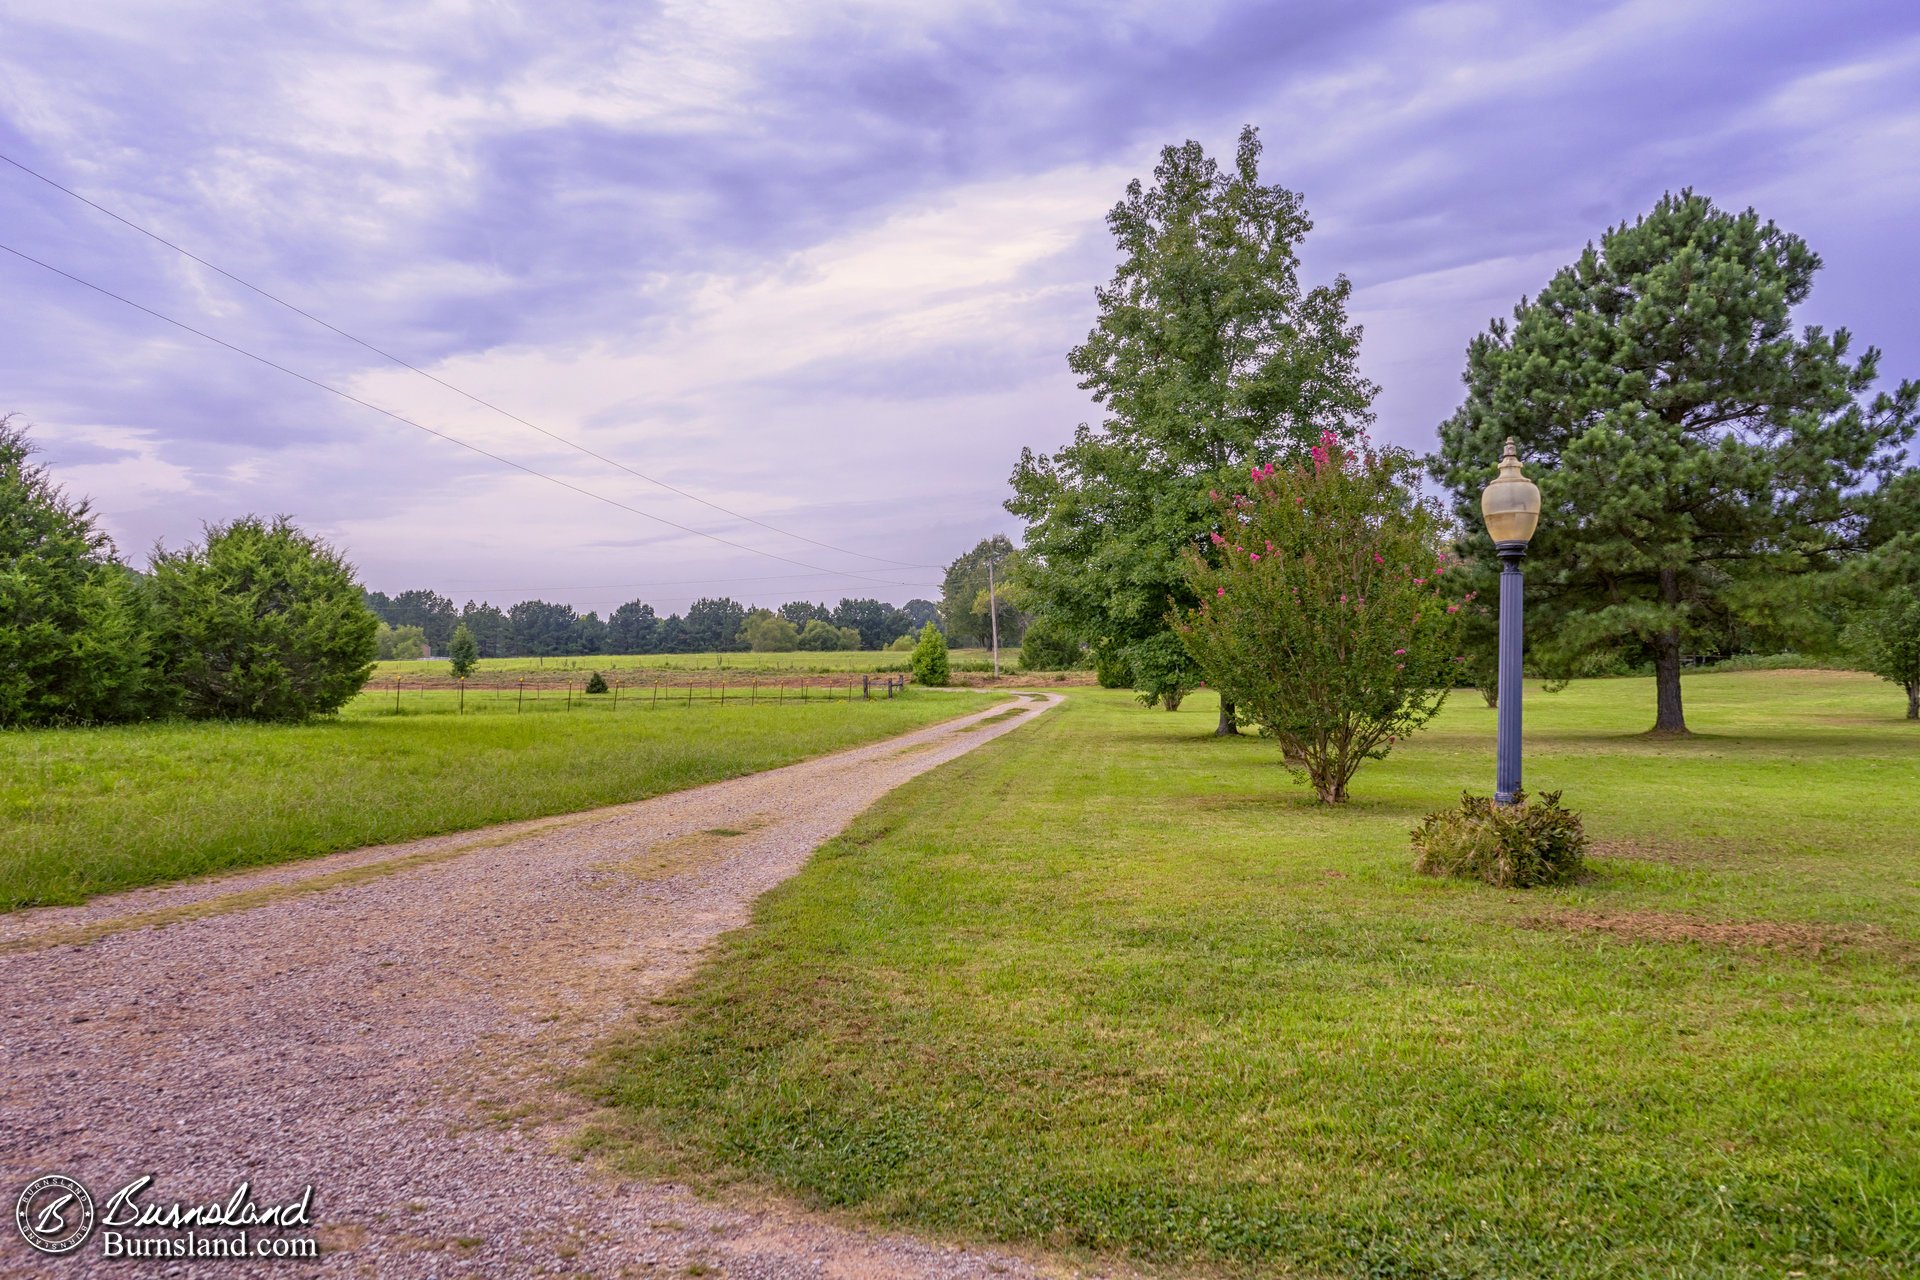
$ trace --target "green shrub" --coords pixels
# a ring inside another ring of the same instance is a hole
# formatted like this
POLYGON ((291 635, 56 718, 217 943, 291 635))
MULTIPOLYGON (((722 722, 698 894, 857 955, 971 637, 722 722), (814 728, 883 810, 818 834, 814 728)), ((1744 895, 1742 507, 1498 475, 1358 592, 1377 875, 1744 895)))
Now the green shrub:
POLYGON ((1147 707, 1162 706, 1168 711, 1177 711, 1186 695, 1201 683, 1201 674, 1179 636, 1171 632, 1160 632, 1127 648, 1127 657, 1140 702, 1147 707))
POLYGON ((1026 671, 1058 671, 1076 668, 1084 659, 1083 648, 1079 641, 1062 626, 1047 615, 1041 615, 1030 624, 1024 634, 1020 650, 1019 666, 1026 671))
POLYGON ((604 694, 609 692, 609 687, 600 671, 594 670, 585 686, 585 694, 604 694))
POLYGON ((950 678, 948 653, 945 637, 934 623, 928 622, 923 628, 918 642, 912 654, 911 665, 915 681, 932 686, 945 686, 950 678))
POLYGON ((1429 814, 1411 834, 1418 872, 1478 879, 1500 887, 1515 888, 1564 883, 1577 877, 1584 870, 1583 856, 1588 840, 1578 815, 1560 806, 1561 792, 1544 793, 1531 805, 1522 791, 1513 805, 1496 805, 1490 798, 1463 793, 1460 807, 1429 814))
POLYGON ((1094 669, 1099 687, 1113 689, 1133 688, 1134 684, 1134 675, 1125 649, 1109 644, 1099 644, 1094 649, 1094 669))
POLYGON ((888 651, 901 652, 911 652, 916 646, 916 637, 910 633, 901 635, 891 642, 887 647, 888 651))

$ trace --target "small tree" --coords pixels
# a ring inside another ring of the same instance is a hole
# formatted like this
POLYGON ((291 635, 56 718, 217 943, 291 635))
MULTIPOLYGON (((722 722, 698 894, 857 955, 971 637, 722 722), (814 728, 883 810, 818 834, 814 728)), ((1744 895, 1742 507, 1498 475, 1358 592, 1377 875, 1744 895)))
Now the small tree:
POLYGON ((911 659, 911 668, 916 682, 931 686, 944 686, 949 682, 950 674, 947 644, 944 636, 933 622, 928 622, 923 628, 911 659))
POLYGON ((337 710, 365 684, 375 655, 377 619, 367 608, 349 563, 330 545, 297 529, 285 516, 269 522, 249 515, 227 525, 208 527, 205 543, 176 552, 155 551, 149 581, 163 674, 187 714, 207 718, 293 720, 337 710))
POLYGON ((812 652, 837 650, 842 647, 840 631, 829 622, 814 618, 808 620, 799 632, 796 643, 798 650, 812 652))
POLYGON ((477 640, 463 621, 456 627, 449 642, 449 655, 452 674, 459 678, 467 678, 476 669, 479 656, 477 640))
POLYGON ((1196 552, 1188 557, 1188 583, 1202 603, 1177 620, 1179 632, 1210 681, 1267 735, 1280 739, 1290 767, 1303 771, 1323 803, 1344 803, 1350 780, 1364 760, 1379 759, 1438 712, 1456 672, 1460 604, 1446 598, 1442 522, 1414 490, 1415 463, 1401 451, 1350 453, 1328 432, 1306 466, 1254 468, 1247 494, 1215 497, 1219 526, 1212 534, 1218 566, 1196 552))
POLYGON ((1201 674, 1181 637, 1173 632, 1161 632, 1130 647, 1128 653, 1135 687, 1143 704, 1148 707, 1160 705, 1170 712, 1177 711, 1187 694, 1201 682, 1201 674))
POLYGON ((414 625, 391 626, 381 621, 377 626, 375 636, 375 658, 380 661, 399 660, 419 660, 429 647, 424 628, 414 625))
POLYGON ((1897 592, 1884 603, 1864 613, 1848 631, 1848 640, 1863 668, 1903 687, 1908 699, 1907 720, 1920 720, 1920 589, 1909 588, 1897 592))
POLYGON ((604 694, 609 692, 609 686, 600 671, 594 670, 591 674, 585 686, 584 693, 589 694, 604 694))
POLYGON ((758 609, 748 614, 740 632, 739 640, 752 652, 790 652, 799 648, 800 631, 791 621, 768 610, 758 609))

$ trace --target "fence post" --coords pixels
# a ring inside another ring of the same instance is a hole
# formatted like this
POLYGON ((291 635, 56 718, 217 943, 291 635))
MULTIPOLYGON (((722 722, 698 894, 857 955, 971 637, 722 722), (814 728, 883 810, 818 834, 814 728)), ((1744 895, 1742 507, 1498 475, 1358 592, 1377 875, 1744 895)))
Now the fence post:
POLYGON ((567 683, 567 692, 565 710, 570 711, 571 707, 571 697, 573 689, 573 683, 570 679, 567 683))
POLYGON ((652 695, 652 705, 657 707, 659 694, 659 681, 657 677, 653 682, 652 695))
POLYGON ((687 687, 686 705, 690 708, 693 700, 693 686, 690 681, 687 687))
POLYGON ((457 714, 464 715, 464 698, 465 678, 463 675, 459 680, 458 688, 459 692, 457 714))
POLYGON ((863 673, 861 681, 862 696, 863 700, 871 700, 870 685, 870 675, 863 673))
POLYGON ((400 700, 401 696, 400 681, 397 676, 394 682, 395 702, 395 711, 396 715, 400 713, 400 700))
POLYGON ((516 709, 517 714, 524 711, 525 680, 521 678, 518 683, 518 691, 516 709))
POLYGON ((750 682, 750 706, 757 705, 757 680, 750 682))
POLYGON ((618 681, 613 685, 613 709, 617 712, 620 690, 622 686, 618 681))
POLYGON ((724 706, 726 684, 722 682, 718 685, 719 691, 719 702, 724 706))

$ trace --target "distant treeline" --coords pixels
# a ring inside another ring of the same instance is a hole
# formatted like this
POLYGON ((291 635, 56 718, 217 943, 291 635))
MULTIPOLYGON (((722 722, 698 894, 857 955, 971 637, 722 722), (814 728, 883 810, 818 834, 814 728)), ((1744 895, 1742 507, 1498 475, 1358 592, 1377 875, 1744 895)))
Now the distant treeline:
POLYGON ((637 600, 623 604, 603 620, 596 612, 578 613, 569 605, 538 600, 522 601, 505 610, 475 600, 458 609, 450 598, 422 588, 390 596, 381 592, 366 592, 367 606, 391 628, 417 627, 434 654, 446 654, 456 627, 465 623, 483 657, 562 656, 601 654, 693 653, 760 650, 882 649, 903 636, 916 635, 927 621, 942 626, 937 605, 917 598, 901 608, 875 599, 842 599, 836 607, 800 601, 769 609, 753 608, 726 597, 698 599, 685 613, 660 617, 652 606, 637 600))

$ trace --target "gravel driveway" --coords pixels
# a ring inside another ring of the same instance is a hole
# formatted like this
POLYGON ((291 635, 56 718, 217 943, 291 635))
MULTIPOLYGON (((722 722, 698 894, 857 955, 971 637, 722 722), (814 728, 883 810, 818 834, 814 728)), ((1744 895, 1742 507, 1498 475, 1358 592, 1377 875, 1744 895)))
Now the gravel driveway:
POLYGON ((1060 700, 1037 694, 1006 719, 999 708, 832 756, 621 807, 420 841, 0 918, 0 1198, 9 1203, 35 1175, 76 1176, 99 1203, 140 1175, 156 1175, 138 1203, 223 1201, 246 1178, 258 1203, 286 1202, 313 1184, 312 1214, 320 1261, 104 1260, 104 1229, 62 1259, 31 1252, 13 1226, 0 1227, 3 1274, 503 1276, 961 1277, 1055 1275, 1054 1268, 1010 1255, 957 1249, 829 1223, 784 1207, 717 1206, 671 1185, 624 1181, 564 1154, 583 1104, 555 1085, 601 1040, 689 971, 712 938, 747 922, 751 904, 889 789, 1020 725, 1060 700))

